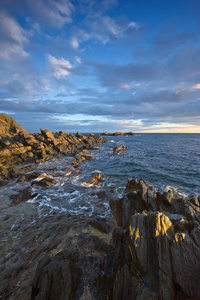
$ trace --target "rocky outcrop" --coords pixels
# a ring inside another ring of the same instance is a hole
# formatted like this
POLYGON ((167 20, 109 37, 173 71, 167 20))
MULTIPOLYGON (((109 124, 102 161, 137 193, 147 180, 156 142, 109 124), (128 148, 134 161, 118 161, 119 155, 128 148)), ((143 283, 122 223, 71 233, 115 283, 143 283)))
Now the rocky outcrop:
MULTIPOLYGON (((90 234, 79 234, 71 249, 76 249, 78 258, 74 263, 75 272, 78 276, 76 288, 71 279, 66 279, 64 284, 60 289, 60 295, 54 299, 68 299, 68 292, 73 290, 74 294, 71 299, 108 299, 127 300, 132 299, 143 300, 147 299, 172 300, 192 299, 196 300, 200 298, 200 225, 199 221, 200 207, 200 198, 194 195, 184 197, 171 190, 161 193, 144 181, 129 178, 123 197, 119 199, 110 199, 110 207, 117 223, 116 227, 112 225, 104 218, 93 218, 87 222, 93 228, 94 232, 99 232, 98 237, 90 234), (65 290, 65 285, 69 288, 65 290)), ((32 299, 49 299, 45 296, 56 292, 56 284, 57 280, 54 274, 61 272, 61 266, 54 263, 56 257, 48 260, 48 267, 40 262, 36 273, 32 291, 32 299), (55 291, 51 290, 55 285, 55 291)), ((62 265, 69 264, 69 257, 63 259, 62 265)), ((71 278, 72 275, 68 269, 67 275, 71 278)))
POLYGON ((121 146, 117 146, 113 148, 113 153, 116 154, 117 154, 124 151, 128 149, 128 147, 120 145, 121 146))
POLYGON ((41 129, 41 133, 37 133, 35 134, 29 133, 18 124, 14 119, 9 117, 5 114, 0 114, 0 182, 1 182, 10 178, 10 169, 15 165, 32 162, 37 163, 48 160, 54 157, 60 157, 64 155, 75 155, 79 153, 77 157, 82 159, 91 160, 93 158, 90 152, 83 152, 87 149, 95 149, 95 146, 103 143, 107 140, 100 135, 89 134, 87 135, 82 135, 78 132, 75 137, 73 134, 61 132, 51 132, 46 129, 41 129))
POLYGON ((132 132, 132 131, 124 133, 119 131, 112 133, 110 133, 106 131, 107 132, 103 132, 102 135, 105 136, 133 136, 136 134, 132 132))
POLYGON ((13 119, 15 118, 9 117, 4 113, 1 113, 0 116, 0 134, 5 134, 15 132, 13 133, 17 133, 19 131, 23 130, 19 124, 13 119))

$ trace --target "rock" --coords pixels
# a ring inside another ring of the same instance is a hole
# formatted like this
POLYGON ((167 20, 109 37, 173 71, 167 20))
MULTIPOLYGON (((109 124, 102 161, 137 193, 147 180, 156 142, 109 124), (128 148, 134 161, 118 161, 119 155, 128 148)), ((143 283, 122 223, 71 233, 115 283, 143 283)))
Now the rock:
POLYGON ((122 146, 117 146, 113 148, 114 155, 115 154, 119 154, 117 153, 122 152, 128 149, 128 147, 124 146, 120 145, 122 146))
POLYGON ((77 153, 76 155, 76 159, 81 162, 85 160, 93 160, 94 158, 90 152, 88 150, 84 149, 82 151, 77 153))
POLYGON ((46 177, 40 180, 34 180, 30 183, 33 185, 37 185, 42 186, 46 187, 44 186, 53 186, 58 182, 54 179, 49 177, 46 177))
POLYGON ((132 132, 132 131, 124 133, 119 131, 112 133, 110 133, 106 131, 107 132, 103 132, 102 135, 105 136, 125 136, 123 135, 128 136, 132 136, 136 134, 132 132))
POLYGON ((36 178, 40 175, 40 172, 32 172, 34 173, 27 174, 20 177, 17 181, 18 182, 30 181, 36 178))
POLYGON ((17 123, 16 122, 12 117, 8 117, 5 113, 1 113, 0 116, 0 134, 6 134, 10 132, 13 133, 11 132, 15 132, 20 129, 21 129, 21 126, 17 123))
POLYGON ((76 135, 77 138, 82 138, 82 136, 80 132, 77 132, 76 135))
POLYGON ((77 167, 78 169, 79 165, 78 163, 74 161, 72 164, 72 168, 76 169, 77 167))
POLYGON ((81 270, 78 265, 78 255, 76 252, 72 253, 66 250, 59 253, 51 259, 47 257, 43 258, 39 263, 36 272, 32 288, 31 300, 37 300, 41 299, 48 300, 59 300, 63 299, 70 300, 75 299, 75 295, 80 284, 81 278, 81 270))
POLYGON ((70 153, 69 143, 68 142, 66 143, 58 143, 56 146, 56 150, 61 153, 65 154, 70 153))
MULTIPOLYGON (((184 233, 176 233, 174 237, 173 242, 171 246, 171 264, 173 268, 173 279, 180 291, 192 299, 199 299, 200 293, 200 285, 199 287, 200 279, 200 253, 199 249, 200 243, 196 244, 190 236, 184 233)), ((198 227, 198 235, 199 237, 200 231, 198 227)))
POLYGON ((50 142, 54 142, 55 141, 55 137, 54 136, 49 130, 45 129, 40 129, 42 136, 46 137, 44 138, 46 139, 50 142))
POLYGON ((102 174, 100 173, 98 173, 94 175, 88 182, 88 184, 96 184, 101 185, 102 183, 102 174))
POLYGON ((35 194, 32 195, 30 188, 26 188, 18 192, 18 194, 12 195, 11 194, 10 199, 12 199, 12 203, 14 204, 18 204, 19 203, 28 201, 30 199, 35 197, 37 195, 35 194))
POLYGON ((103 233, 109 233, 111 231, 111 227, 108 222, 105 218, 103 218, 97 217, 93 219, 88 222, 88 224, 95 228, 96 229, 103 233))

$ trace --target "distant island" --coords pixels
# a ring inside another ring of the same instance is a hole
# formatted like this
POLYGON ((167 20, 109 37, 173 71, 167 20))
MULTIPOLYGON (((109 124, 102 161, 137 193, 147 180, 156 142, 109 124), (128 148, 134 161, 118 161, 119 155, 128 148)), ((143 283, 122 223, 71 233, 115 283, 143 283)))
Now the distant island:
POLYGON ((106 131, 107 132, 104 132, 100 135, 107 136, 133 136, 136 134, 132 132, 132 131, 124 133, 119 131, 113 132, 115 133, 110 133, 106 131))

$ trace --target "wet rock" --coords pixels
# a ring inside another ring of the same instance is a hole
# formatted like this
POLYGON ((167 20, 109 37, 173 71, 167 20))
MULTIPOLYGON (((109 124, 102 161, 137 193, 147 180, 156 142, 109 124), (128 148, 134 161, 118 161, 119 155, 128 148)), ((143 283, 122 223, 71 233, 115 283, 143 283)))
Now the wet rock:
POLYGON ((32 173, 21 176, 17 181, 18 182, 30 181, 36 178, 40 175, 40 172, 32 172, 32 173))
POLYGON ((56 184, 57 182, 52 176, 47 174, 48 173, 44 173, 40 174, 34 181, 33 179, 31 183, 32 187, 33 185, 48 186, 52 186, 56 184))
POLYGON ((128 147, 124 146, 120 145, 122 146, 117 146, 113 148, 114 155, 115 154, 117 154, 124 151, 128 149, 128 147))
POLYGON ((78 169, 79 165, 77 162, 73 162, 72 164, 72 168, 76 169, 77 167, 78 169))
POLYGON ((47 178, 44 178, 40 180, 33 180, 31 184, 33 185, 37 185, 45 187, 46 186, 53 186, 58 182, 54 179, 49 177, 45 177, 47 178))
POLYGON ((75 175, 81 174, 81 170, 77 169, 75 170, 74 170, 73 174, 77 174, 75 175))
POLYGON ((20 174, 22 174, 30 172, 35 169, 35 165, 27 165, 29 166, 21 167, 19 170, 20 174))
POLYGON ((94 184, 101 185, 102 183, 102 174, 100 173, 98 173, 94 175, 88 182, 88 184, 94 184))
POLYGON ((81 162, 85 160, 93 160, 94 158, 90 152, 86 149, 81 150, 83 151, 77 153, 76 155, 76 159, 81 162))
POLYGON ((17 204, 23 202, 25 202, 32 198, 33 198, 38 194, 32 194, 31 190, 29 187, 19 191, 18 194, 12 195, 10 196, 10 200, 11 199, 13 204, 17 204))

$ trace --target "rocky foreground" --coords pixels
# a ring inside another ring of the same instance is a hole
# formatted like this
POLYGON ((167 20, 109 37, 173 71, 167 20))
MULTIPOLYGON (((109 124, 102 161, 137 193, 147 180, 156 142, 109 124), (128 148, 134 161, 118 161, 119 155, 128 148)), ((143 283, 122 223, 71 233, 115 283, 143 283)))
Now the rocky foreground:
MULTIPOLYGON (((141 300, 151 299, 170 300, 196 300, 200 299, 200 197, 192 194, 187 197, 170 190, 162 193, 149 185, 144 180, 128 179, 122 198, 113 198, 113 194, 103 188, 101 175, 97 174, 87 183, 91 185, 92 192, 98 197, 99 205, 103 200, 108 202, 110 209, 106 217, 98 215, 71 215, 67 213, 55 213, 38 215, 33 204, 28 210, 24 202, 35 197, 33 187, 39 184, 42 189, 51 189, 56 183, 54 178, 40 173, 34 165, 41 160, 50 159, 66 152, 57 150, 59 145, 68 149, 67 153, 76 155, 71 167, 74 173, 79 171, 79 167, 86 159, 91 160, 91 154, 83 148, 83 144, 90 148, 94 147, 95 143, 102 141, 101 137, 92 135, 84 137, 79 134, 75 137, 71 135, 62 133, 53 133, 41 130, 41 134, 29 134, 25 132, 14 123, 9 124, 10 120, 2 120, 7 123, 6 132, 1 133, 1 150, 4 154, 8 150, 8 155, 1 155, 2 169, 8 170, 2 176, 5 188, 9 191, 15 183, 25 188, 7 198, 3 204, 1 233, 6 242, 2 238, 2 244, 0 262, 0 299, 26 300, 73 300, 130 300, 134 299, 141 300), (15 164, 29 161, 33 163, 15 167, 15 164), (12 219, 16 220, 10 231, 10 223, 6 226, 12 219), (35 140, 32 145, 27 145, 29 138, 35 140), (17 144, 17 152, 13 151, 12 144, 17 144), (17 171, 13 174, 12 168, 17 168, 20 174, 16 175, 17 171), (44 149, 44 158, 39 154, 44 149), (20 153, 20 147, 27 150, 20 153), (6 186, 5 179, 10 179, 6 186), (37 148, 40 144, 43 148, 37 148)), ((48 172, 56 174, 56 169, 48 172)))
POLYGON ((110 206, 116 221, 116 226, 107 220, 99 218, 91 220, 88 224, 96 230, 86 234, 77 234, 65 250, 50 258, 46 257, 39 262, 33 283, 31 299, 111 299, 115 300, 136 299, 200 299, 200 197, 193 195, 184 198, 176 195, 171 191, 160 193, 141 179, 140 181, 129 179, 122 199, 110 199, 110 206))

